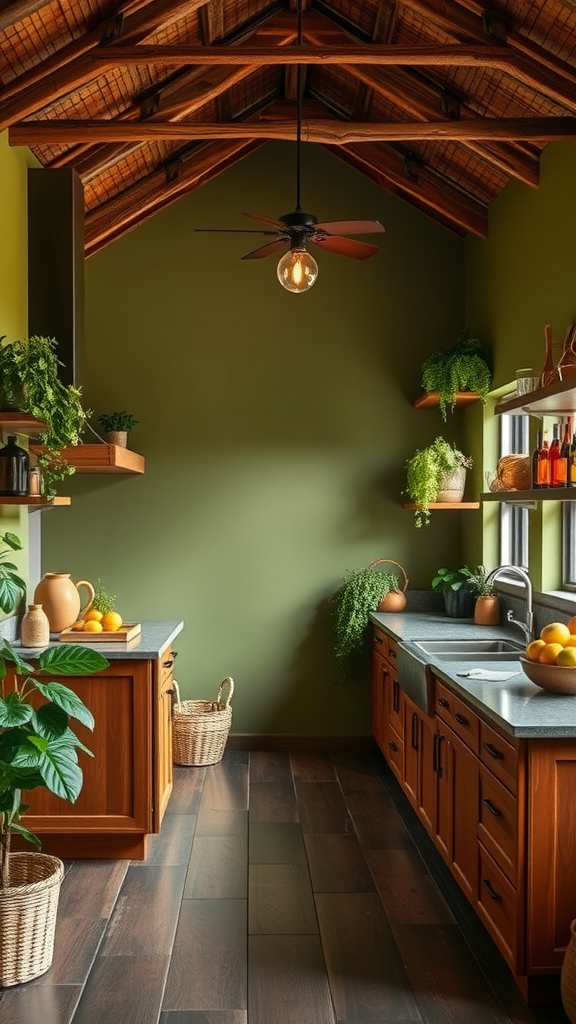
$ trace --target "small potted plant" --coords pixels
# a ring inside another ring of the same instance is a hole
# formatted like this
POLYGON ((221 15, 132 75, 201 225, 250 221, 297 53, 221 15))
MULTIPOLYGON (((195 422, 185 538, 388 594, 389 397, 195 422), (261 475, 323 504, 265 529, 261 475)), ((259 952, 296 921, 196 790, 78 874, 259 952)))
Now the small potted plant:
POLYGON ((443 594, 446 613, 449 617, 460 618, 470 618, 473 613, 475 600, 470 581, 470 571, 466 565, 457 569, 439 568, 432 582, 432 590, 443 594))
POLYGON ((119 411, 108 414, 103 414, 99 416, 99 422, 110 444, 114 444, 120 447, 127 447, 127 436, 129 431, 137 426, 139 422, 132 414, 126 411, 119 411))
POLYGON ((469 583, 470 588, 476 599, 474 610, 474 622, 480 625, 500 625, 500 604, 498 596, 494 592, 494 583, 488 579, 488 572, 482 564, 472 569, 464 567, 469 583))
POLYGON ((492 376, 487 358, 481 349, 479 340, 470 337, 468 329, 465 329, 453 346, 436 350, 421 365, 422 385, 425 391, 439 393, 439 407, 443 420, 446 421, 447 408, 454 409, 456 394, 460 391, 475 391, 485 404, 491 384, 492 376))
POLYGON ((37 459, 41 475, 42 494, 49 500, 55 496, 57 483, 75 471, 62 456, 61 449, 79 444, 83 428, 92 411, 83 409, 80 389, 72 385, 66 385, 59 379, 59 367, 63 365, 55 353, 56 342, 54 338, 34 336, 24 340, 8 341, 4 335, 0 340, 0 403, 2 407, 29 414, 45 424, 45 429, 39 429, 40 448, 37 459))
MULTIPOLYGON (((94 727, 93 717, 75 692, 49 676, 79 676, 99 671, 109 664, 98 651, 75 644, 61 644, 42 650, 34 665, 23 659, 8 640, 0 638, 0 919, 0 987, 7 987, 27 981, 44 973, 52 963, 56 910, 64 867, 61 859, 39 852, 11 852, 11 836, 16 834, 40 850, 40 840, 21 823, 28 808, 22 799, 22 792, 43 786, 63 799, 73 803, 81 792, 83 777, 76 751, 90 752, 69 727, 71 717, 89 729, 94 727)), ((7 612, 14 611, 13 592, 22 597, 26 587, 4 559, 0 582, 0 607, 7 612)), ((2 540, 15 551, 21 546, 15 535, 5 534, 2 540)))
POLYGON ((343 667, 343 675, 345 675, 351 658, 363 648, 366 639, 370 613, 377 610, 380 602, 389 591, 399 592, 399 577, 393 572, 385 570, 375 570, 372 563, 368 566, 348 571, 332 600, 333 623, 335 640, 335 653, 343 667))
POLYGON ((405 492, 417 505, 415 512, 415 526, 420 527, 430 522, 430 504, 437 502, 461 502, 464 493, 466 469, 473 465, 472 458, 464 455, 454 444, 449 444, 443 437, 438 437, 427 447, 416 451, 406 464, 407 474, 407 484, 405 492))

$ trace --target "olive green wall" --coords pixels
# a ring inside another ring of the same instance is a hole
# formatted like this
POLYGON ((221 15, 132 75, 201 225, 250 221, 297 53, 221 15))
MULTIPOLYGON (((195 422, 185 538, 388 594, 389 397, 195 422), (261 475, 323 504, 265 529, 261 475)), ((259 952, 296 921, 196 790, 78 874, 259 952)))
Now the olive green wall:
POLYGON ((463 324, 463 242, 384 192, 323 150, 304 147, 302 203, 322 218, 379 218, 386 228, 379 255, 363 263, 318 250, 319 279, 308 295, 285 293, 276 279, 276 258, 242 262, 241 255, 267 240, 263 235, 195 234, 193 227, 258 227, 241 213, 246 210, 276 217, 294 207, 294 147, 280 143, 268 145, 192 196, 182 199, 86 262, 87 345, 85 399, 98 413, 128 408, 141 422, 129 440, 146 458, 145 477, 78 477, 71 482, 72 507, 43 515, 43 569, 71 571, 74 578, 102 579, 127 619, 182 618, 177 677, 185 697, 213 695, 221 678, 230 673, 236 680, 234 731, 366 734, 369 730, 369 672, 345 686, 336 686, 327 601, 347 570, 385 556, 404 564, 413 587, 428 587, 438 565, 460 557, 460 516, 436 516, 426 530, 415 530, 412 514, 401 508, 405 459, 439 432, 456 438, 459 420, 443 428, 438 411, 415 413, 410 402, 420 391, 420 364, 431 349, 454 342, 463 324))

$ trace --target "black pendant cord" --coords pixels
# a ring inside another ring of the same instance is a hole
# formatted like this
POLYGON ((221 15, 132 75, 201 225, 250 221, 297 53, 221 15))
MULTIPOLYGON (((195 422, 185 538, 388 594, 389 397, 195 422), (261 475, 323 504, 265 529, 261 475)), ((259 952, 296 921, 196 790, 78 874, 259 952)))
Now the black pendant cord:
MULTIPOLYGON (((302 108, 301 84, 302 80, 302 67, 300 63, 297 66, 296 87, 297 93, 297 126, 296 149, 296 211, 301 212, 300 197, 300 184, 301 180, 300 163, 301 130, 302 108)), ((301 0, 298 0, 297 7, 297 44, 299 47, 302 43, 302 5, 301 0)))

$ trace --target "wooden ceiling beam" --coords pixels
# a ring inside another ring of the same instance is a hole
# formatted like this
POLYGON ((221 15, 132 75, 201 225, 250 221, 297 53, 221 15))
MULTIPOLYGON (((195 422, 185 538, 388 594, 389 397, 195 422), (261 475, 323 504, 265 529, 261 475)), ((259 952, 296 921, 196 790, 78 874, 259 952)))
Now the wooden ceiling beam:
POLYGON ((88 214, 85 219, 85 255, 90 256, 133 228, 182 197, 196 190, 260 147, 264 143, 252 142, 213 143, 197 149, 180 160, 174 162, 175 168, 162 167, 125 190, 118 196, 88 214))
MULTIPOLYGON (((403 141, 515 140, 561 141, 576 138, 576 117, 545 118, 501 118, 452 121, 399 123, 353 122, 320 119, 302 121, 301 136, 303 141, 331 145, 346 145, 366 142, 403 141)), ((9 129, 9 145, 40 145, 77 142, 85 140, 112 142, 139 140, 145 142, 161 139, 214 140, 253 138, 281 140, 294 137, 294 121, 289 126, 283 120, 275 124, 269 121, 257 124, 245 121, 229 124, 198 122, 70 120, 28 121, 9 129)))
POLYGON ((19 22, 24 18, 34 14, 48 4, 49 0, 10 0, 2 6, 0 12, 0 32, 8 27, 19 22))
POLYGON ((405 155, 391 148, 376 144, 359 147, 354 146, 329 149, 331 153, 368 177, 387 191, 406 199, 416 199, 419 205, 431 215, 442 219, 444 224, 448 219, 457 233, 469 232, 482 238, 488 238, 488 213, 486 207, 446 181, 432 170, 418 165, 417 172, 412 176, 407 173, 405 155))
POLYGON ((116 15, 112 22, 105 19, 96 27, 50 55, 0 89, 0 132, 11 123, 29 115, 97 76, 93 62, 88 60, 88 54, 97 47, 101 50, 102 38, 119 32, 123 40, 132 45, 148 37, 179 14, 192 13, 204 5, 208 0, 128 0, 119 5, 116 15), (123 8, 129 8, 130 13, 123 16, 123 8))
MULTIPOLYGON (((445 91, 440 85, 416 76, 403 68, 370 68, 347 65, 345 71, 370 90, 370 95, 379 95, 410 116, 418 120, 433 121, 443 114, 442 101, 445 91)), ((513 177, 532 187, 537 187, 539 183, 539 161, 537 157, 524 151, 521 147, 500 143, 480 143, 473 140, 465 140, 463 145, 485 162, 495 167, 508 176, 513 177)), ((318 19, 317 24, 307 23, 306 40, 316 46, 345 39, 345 33, 326 19, 318 19)), ((459 97, 460 116, 476 117, 478 113, 459 97)))

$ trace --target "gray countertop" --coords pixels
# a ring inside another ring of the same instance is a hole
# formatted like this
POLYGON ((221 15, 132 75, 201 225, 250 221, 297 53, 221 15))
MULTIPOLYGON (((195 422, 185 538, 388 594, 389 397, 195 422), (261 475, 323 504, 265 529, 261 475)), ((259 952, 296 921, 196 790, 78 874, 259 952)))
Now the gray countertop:
MULTIPOLYGON (((155 660, 159 658, 183 628, 183 621, 173 620, 153 620, 141 622, 141 633, 128 642, 87 642, 86 645, 97 650, 110 661, 123 659, 136 660, 155 660)), ((28 660, 37 657, 42 649, 23 648, 14 643, 15 648, 20 656, 28 660)), ((50 647, 62 644, 55 635, 51 640, 50 647)))
MULTIPOLYGON (((488 671, 512 674, 507 680, 483 680, 466 678, 458 674, 477 666, 469 661, 434 662, 434 655, 428 655, 429 661, 438 677, 446 681, 455 692, 463 697, 485 717, 516 737, 535 738, 563 738, 576 737, 576 696, 566 696, 549 693, 531 682, 521 669, 517 660, 505 660, 478 663, 478 667, 488 671)), ((520 630, 476 625, 472 619, 453 619, 441 614, 428 614, 423 612, 381 613, 371 613, 371 620, 395 640, 407 642, 420 640, 445 639, 509 638, 522 641, 520 630)))

